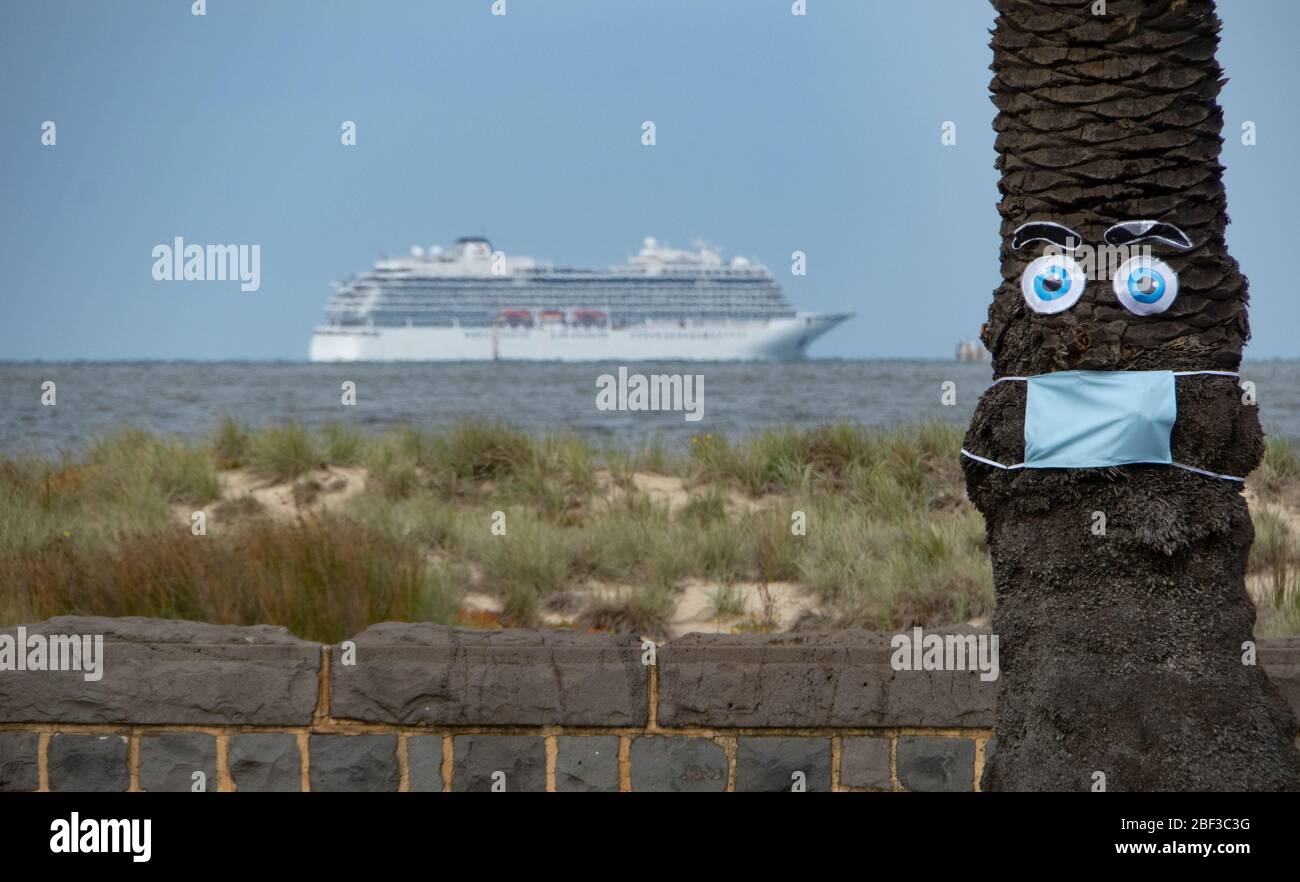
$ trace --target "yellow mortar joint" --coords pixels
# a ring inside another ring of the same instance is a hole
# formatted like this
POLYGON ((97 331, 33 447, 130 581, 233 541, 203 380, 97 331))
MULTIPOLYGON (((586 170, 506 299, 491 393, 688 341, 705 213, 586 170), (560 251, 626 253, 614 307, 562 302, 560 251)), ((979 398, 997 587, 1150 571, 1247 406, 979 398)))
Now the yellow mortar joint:
POLYGON ((128 740, 128 755, 129 783, 128 792, 141 792, 140 779, 140 740, 139 729, 131 731, 128 740))
POLYGON ((628 735, 620 735, 618 763, 619 775, 619 792, 631 792, 631 774, 630 751, 632 738, 628 735))
POLYGON ((556 767, 558 752, 557 735, 545 735, 544 742, 546 759, 545 774, 545 784, 546 792, 557 792, 556 773, 556 767))
POLYGON ((217 741, 216 745, 217 751, 216 763, 219 792, 233 792, 235 787, 229 766, 229 734, 222 732, 216 736, 217 741))
POLYGON ((822 737, 867 735, 877 737, 916 736, 977 739, 993 737, 993 730, 980 728, 868 727, 819 726, 815 727, 712 727, 690 726, 677 727, 569 725, 479 725, 360 723, 354 721, 326 720, 318 724, 292 725, 200 724, 152 724, 10 723, 0 724, 0 732, 23 732, 115 735, 129 736, 134 732, 145 735, 167 732, 182 732, 214 735, 259 733, 460 735, 483 734, 547 736, 552 735, 609 735, 706 737, 757 736, 822 737))
POLYGON ((985 746, 989 739, 985 738, 976 739, 973 790, 980 793, 980 783, 982 776, 985 758, 985 746))
POLYGON ((300 752, 300 762, 301 792, 310 792, 309 755, 309 733, 304 731, 297 732, 297 741, 300 752))
POLYGON ((842 782, 843 737, 860 736, 888 738, 891 790, 904 791, 897 773, 897 738, 904 735, 975 740, 974 790, 979 791, 987 744, 994 734, 990 729, 902 727, 726 728, 687 727, 509 726, 442 726, 367 724, 319 718, 310 726, 189 725, 155 724, 128 726, 109 724, 0 724, 0 731, 38 732, 39 792, 49 792, 49 743, 54 734, 114 735, 127 737, 130 791, 140 791, 140 738, 154 733, 185 732, 213 735, 215 739, 217 786, 219 793, 236 791, 229 764, 230 737, 241 734, 294 734, 300 751, 300 785, 303 792, 310 792, 310 736, 314 734, 395 734, 400 793, 412 789, 408 739, 412 735, 442 736, 442 790, 451 792, 454 781, 454 738, 459 735, 520 735, 543 738, 546 751, 546 791, 557 791, 558 737, 566 736, 616 735, 619 739, 618 764, 619 792, 631 792, 631 743, 637 737, 705 738, 723 748, 727 765, 726 792, 735 792, 739 737, 810 737, 831 739, 831 790, 838 792, 875 792, 873 788, 848 786, 842 782))
POLYGON ((658 727, 657 715, 658 693, 658 664, 649 666, 647 694, 648 705, 647 728, 652 731, 658 727))
POLYGON ((51 736, 50 732, 41 732, 38 739, 38 780, 40 792, 49 792, 48 759, 47 753, 49 741, 51 736))
POLYGON ((895 734, 890 736, 890 757, 889 762, 891 787, 893 792, 900 792, 902 788, 897 776, 896 756, 897 754, 897 735, 895 734))
POLYGON ((408 733, 399 733, 397 741, 397 758, 399 770, 399 792, 410 792, 410 773, 408 733))
POLYGON ((738 739, 734 737, 715 737, 711 740, 723 747, 727 763, 727 779, 726 792, 735 792, 736 759, 738 739))
POLYGON ((443 735, 443 761, 442 766, 443 788, 443 792, 451 792, 453 783, 453 773, 454 751, 452 735, 443 735))
POLYGON ((842 754, 842 736, 836 735, 831 736, 831 768, 830 787, 832 792, 839 792, 841 788, 840 783, 841 776, 839 767, 842 754))

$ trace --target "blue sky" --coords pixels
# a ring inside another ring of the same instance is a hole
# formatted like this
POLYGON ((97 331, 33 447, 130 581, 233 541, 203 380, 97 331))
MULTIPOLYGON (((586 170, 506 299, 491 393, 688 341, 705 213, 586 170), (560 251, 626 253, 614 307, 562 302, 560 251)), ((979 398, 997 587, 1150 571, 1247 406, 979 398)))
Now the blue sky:
MULTIPOLYGON (((484 232, 508 252, 579 265, 606 265, 632 254, 646 234, 680 247, 699 237, 769 264, 798 308, 859 313, 813 347, 816 357, 949 357, 957 338, 977 334, 999 274, 988 34, 994 14, 981 0, 808 0, 806 17, 791 16, 789 0, 507 0, 507 16, 490 15, 491 0, 255 0, 208 0, 206 17, 191 16, 189 0, 5 0, 0 12, 0 253, 7 283, 0 290, 0 359, 302 359, 332 280, 366 268, 377 255, 484 232), (151 249, 177 235, 198 243, 258 243, 262 251, 262 290, 243 294, 237 284, 153 282, 151 249), (790 277, 790 253, 808 254, 808 276, 790 277), (357 147, 340 146, 341 121, 357 122, 357 147), (641 121, 656 121, 657 146, 641 146, 641 121), (44 120, 57 124, 57 146, 40 145, 44 120), (940 126, 957 124, 957 145, 941 146, 940 126)), ((1253 358, 1299 356, 1300 300, 1289 286, 1300 186, 1295 159, 1300 127, 1293 100, 1300 87, 1293 42, 1300 6, 1290 0, 1222 3, 1227 175, 1231 247, 1252 282, 1253 358), (1258 145, 1240 145, 1243 120, 1257 123, 1258 145)))

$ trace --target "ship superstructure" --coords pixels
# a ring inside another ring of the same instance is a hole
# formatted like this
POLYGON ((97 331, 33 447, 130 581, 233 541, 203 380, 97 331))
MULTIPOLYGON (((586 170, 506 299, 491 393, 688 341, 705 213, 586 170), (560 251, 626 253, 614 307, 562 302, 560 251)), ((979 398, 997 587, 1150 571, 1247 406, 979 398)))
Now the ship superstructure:
POLYGON ((811 341, 849 316, 797 313, 788 303, 768 268, 739 256, 725 262, 717 250, 700 244, 695 251, 670 249, 647 237, 639 253, 623 264, 601 270, 556 266, 496 251, 485 237, 466 237, 449 248, 414 249, 408 258, 378 260, 371 270, 337 284, 327 306, 326 323, 316 328, 309 353, 312 361, 482 360, 497 359, 556 360, 788 360, 802 357, 811 341))

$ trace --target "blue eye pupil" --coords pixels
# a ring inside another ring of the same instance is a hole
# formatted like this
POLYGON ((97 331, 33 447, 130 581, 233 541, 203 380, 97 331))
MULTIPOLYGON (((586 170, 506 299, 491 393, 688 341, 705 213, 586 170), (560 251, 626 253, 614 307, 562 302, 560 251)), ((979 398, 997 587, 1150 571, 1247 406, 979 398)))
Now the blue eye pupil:
POLYGON ((1134 270, 1130 273, 1127 281, 1128 289, 1134 300, 1146 304, 1154 303, 1160 300, 1166 291, 1167 285, 1163 275, 1152 269, 1143 267, 1134 270))
POLYGON ((1070 275, 1062 267, 1053 267, 1041 273, 1037 274, 1034 280, 1034 292, 1041 300, 1050 301, 1056 299, 1064 295, 1071 287, 1070 275))

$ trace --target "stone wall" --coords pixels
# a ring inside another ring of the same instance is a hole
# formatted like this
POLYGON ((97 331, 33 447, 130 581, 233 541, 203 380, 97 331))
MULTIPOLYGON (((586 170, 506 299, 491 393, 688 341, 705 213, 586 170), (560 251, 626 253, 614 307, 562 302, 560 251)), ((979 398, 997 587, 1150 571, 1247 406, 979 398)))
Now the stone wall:
MULTIPOLYGON (((654 648, 633 637, 563 631, 470 630, 423 624, 382 623, 337 646, 310 643, 269 625, 245 628, 137 618, 105 619, 64 617, 25 627, 27 643, 54 635, 103 635, 103 675, 92 682, 83 671, 0 670, 0 790, 469 791, 504 787, 507 791, 724 790, 974 790, 990 750, 995 685, 970 672, 893 671, 887 636, 862 632, 685 637, 654 648)), ((1260 661, 1300 711, 1300 639, 1261 642, 1260 661)), ((17 628, 0 630, 17 641, 17 628)))

